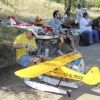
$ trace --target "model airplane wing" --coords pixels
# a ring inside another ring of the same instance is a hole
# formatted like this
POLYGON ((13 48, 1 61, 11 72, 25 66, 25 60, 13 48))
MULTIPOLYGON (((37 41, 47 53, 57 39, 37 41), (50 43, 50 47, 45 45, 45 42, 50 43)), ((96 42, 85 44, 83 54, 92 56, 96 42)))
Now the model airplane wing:
POLYGON ((32 66, 21 70, 15 72, 15 76, 16 75, 20 77, 29 78, 33 78, 45 73, 46 73, 55 69, 64 65, 77 59, 82 57, 82 55, 72 52, 73 53, 66 54, 62 56, 60 56, 49 61, 44 62, 37 65, 32 66))

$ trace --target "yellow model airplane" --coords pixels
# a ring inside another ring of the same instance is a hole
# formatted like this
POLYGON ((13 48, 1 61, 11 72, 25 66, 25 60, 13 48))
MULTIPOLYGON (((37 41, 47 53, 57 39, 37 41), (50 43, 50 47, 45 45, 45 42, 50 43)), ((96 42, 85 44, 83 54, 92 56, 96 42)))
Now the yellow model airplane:
POLYGON ((42 74, 45 74, 50 76, 54 76, 62 78, 67 78, 75 80, 78 80, 83 82, 89 85, 95 85, 99 83, 100 83, 100 69, 99 71, 98 67, 95 67, 91 68, 91 69, 87 74, 83 74, 68 68, 65 66, 64 65, 68 64, 70 62, 74 61, 79 58, 82 58, 82 56, 83 55, 79 54, 72 52, 73 53, 69 53, 62 56, 57 57, 51 60, 41 63, 38 64, 27 68, 25 68, 21 70, 16 71, 15 74, 16 75, 20 77, 27 78, 33 78, 38 76, 42 74))

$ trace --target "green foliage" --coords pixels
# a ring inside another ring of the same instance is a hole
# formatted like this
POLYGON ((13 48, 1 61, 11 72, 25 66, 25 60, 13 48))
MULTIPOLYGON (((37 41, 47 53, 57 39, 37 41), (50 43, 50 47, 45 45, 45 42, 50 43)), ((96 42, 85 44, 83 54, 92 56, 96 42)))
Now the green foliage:
POLYGON ((2 3, 6 5, 10 5, 9 1, 7 0, 0 0, 1 2, 2 3))
POLYGON ((8 27, 4 24, 0 24, 0 64, 3 63, 4 63, 5 59, 9 59, 7 57, 7 52, 9 54, 11 52, 12 44, 15 38, 18 34, 16 29, 14 28, 8 27))
MULTIPOLYGON (((9 6, 14 9, 15 13, 17 11, 17 7, 16 9, 13 4, 8 0, 0 0, 1 3, 6 5, 9 6)), ((17 2, 17 0, 14 1, 17 2)), ((1 7, 0 10, 2 9, 1 7)))
POLYGON ((8 27, 7 28, 5 24, 0 24, 0 43, 6 40, 7 41, 13 41, 15 37, 17 34, 17 30, 14 28, 8 27))
POLYGON ((82 6, 83 8, 87 8, 87 1, 85 0, 81 0, 82 6))
POLYGON ((59 3, 65 2, 64 1, 64 0, 51 0, 49 1, 53 1, 59 3))
POLYGON ((0 57, 4 57, 5 53, 6 53, 4 47, 2 46, 0 46, 0 57))
POLYGON ((93 0, 93 7, 97 7, 99 10, 100 6, 100 0, 93 0))
MULTIPOLYGON (((52 1, 59 3, 63 3, 66 7, 65 8, 66 11, 66 8, 71 7, 73 11, 74 9, 75 11, 75 9, 77 5, 77 0, 49 0, 52 1), (66 6, 65 4, 66 1, 66 6)), ((87 7, 87 4, 86 0, 81 0, 82 5, 84 8, 87 7)))
POLYGON ((71 0, 71 6, 72 10, 76 10, 75 9, 77 5, 77 1, 75 0, 71 0))

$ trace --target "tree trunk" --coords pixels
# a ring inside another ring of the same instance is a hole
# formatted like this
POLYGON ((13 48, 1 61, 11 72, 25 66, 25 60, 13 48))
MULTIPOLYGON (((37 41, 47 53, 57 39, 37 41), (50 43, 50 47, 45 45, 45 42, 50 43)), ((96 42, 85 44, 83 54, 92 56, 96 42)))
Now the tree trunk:
POLYGON ((71 8, 71 4, 72 0, 68 0, 68 8, 71 8))
POLYGON ((64 0, 64 6, 65 4, 64 8, 65 12, 67 7, 67 2, 66 1, 68 0, 64 0))

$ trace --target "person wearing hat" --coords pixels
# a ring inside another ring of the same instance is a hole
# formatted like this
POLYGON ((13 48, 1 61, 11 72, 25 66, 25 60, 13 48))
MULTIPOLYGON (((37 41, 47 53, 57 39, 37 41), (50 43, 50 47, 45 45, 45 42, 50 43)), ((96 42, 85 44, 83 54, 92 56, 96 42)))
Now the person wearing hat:
POLYGON ((13 43, 13 48, 16 49, 16 60, 18 63, 19 64, 24 67, 28 67, 33 65, 37 62, 42 62, 48 60, 48 57, 47 57, 43 55, 37 56, 35 53, 35 56, 29 55, 28 51, 29 52, 34 53, 35 52, 36 54, 35 50, 36 52, 37 47, 35 39, 34 34, 32 31, 32 29, 28 29, 22 34, 18 35, 13 43))
POLYGON ((79 24, 80 22, 81 17, 82 19, 83 12, 81 4, 79 4, 77 5, 76 14, 76 19, 79 24))
POLYGON ((83 18, 81 18, 80 23, 80 29, 82 32, 82 34, 87 34, 88 36, 90 45, 94 43, 92 42, 99 43, 100 41, 99 40, 98 31, 97 31, 91 28, 93 27, 91 25, 93 24, 92 21, 89 20, 89 16, 87 12, 84 12, 83 14, 83 18), (93 41, 93 37, 94 35, 94 39, 93 41))
POLYGON ((94 23, 92 25, 92 29, 97 30, 99 35, 99 42, 100 40, 100 16, 95 19, 91 21, 94 23))

